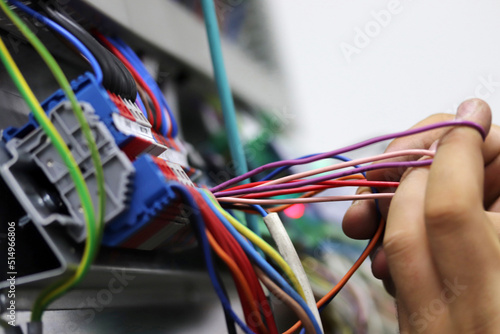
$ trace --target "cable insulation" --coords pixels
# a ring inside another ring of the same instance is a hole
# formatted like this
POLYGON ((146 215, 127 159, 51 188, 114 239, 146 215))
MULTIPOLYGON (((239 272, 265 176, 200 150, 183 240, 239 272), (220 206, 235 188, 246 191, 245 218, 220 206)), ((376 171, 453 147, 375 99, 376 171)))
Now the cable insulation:
MULTIPOLYGON (((417 128, 411 129, 404 131, 380 136, 373 138, 342 148, 316 155, 311 157, 299 159, 285 160, 266 164, 244 174, 222 183, 217 186, 210 189, 211 192, 216 193, 222 189, 246 179, 250 177, 263 172, 268 169, 292 165, 300 165, 324 159, 347 152, 359 149, 379 142, 411 135, 432 130, 438 128, 456 126, 465 126, 473 128, 479 131, 484 140, 486 136, 485 130, 479 125, 473 122, 462 120, 453 120, 455 121, 440 122, 417 128)), ((369 170, 363 170, 359 172, 368 171, 369 170)))

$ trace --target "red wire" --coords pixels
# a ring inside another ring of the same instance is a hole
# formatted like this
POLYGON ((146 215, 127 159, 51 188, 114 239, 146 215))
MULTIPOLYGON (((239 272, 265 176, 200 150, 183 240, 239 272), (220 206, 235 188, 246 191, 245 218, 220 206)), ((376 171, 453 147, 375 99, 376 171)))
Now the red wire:
MULTIPOLYGON (((355 180, 328 180, 317 183, 316 185, 324 185, 332 187, 353 186, 364 186, 381 188, 384 187, 397 187, 399 184, 399 182, 377 181, 355 180)), ((244 189, 253 188, 269 181, 258 181, 250 183, 241 185, 219 191, 223 196, 222 192, 244 189)), ((286 182, 285 184, 296 183, 294 182, 304 181, 304 179, 299 179, 286 182)), ((306 187, 298 188, 296 189, 301 189, 306 187)))
MULTIPOLYGON (((263 181, 258 181, 245 184, 243 184, 226 189, 221 190, 217 191, 217 193, 226 191, 243 189, 248 188, 254 187, 265 183, 270 181, 272 180, 265 180, 263 181)), ((359 180, 366 180, 364 176, 360 174, 354 174, 356 175, 351 175, 332 180, 326 181, 322 181, 325 182, 338 181, 359 180)), ((295 179, 297 180, 293 180, 285 182, 286 183, 303 181, 306 179, 295 179)), ((319 183, 317 184, 321 184, 323 183, 319 183)))
MULTIPOLYGON (((137 82, 146 92, 149 96, 152 102, 156 112, 156 119, 154 122, 154 127, 159 133, 161 128, 162 117, 161 112, 162 110, 158 101, 152 91, 139 74, 122 53, 103 35, 100 32, 96 31, 95 34, 98 39, 122 62, 131 73, 134 78, 137 82)), ((167 136, 171 139, 171 125, 169 128, 167 136)), ((147 103, 147 101, 144 102, 147 103)))
MULTIPOLYGON (((259 282, 252 266, 241 247, 232 236, 224 227, 215 215, 210 211, 209 215, 213 217, 204 218, 215 222, 218 227, 213 226, 214 230, 226 235, 222 237, 225 245, 227 241, 227 252, 231 254, 244 272, 245 270, 245 275, 249 282, 252 288, 252 290, 256 295, 256 300, 253 301, 257 306, 262 308, 268 326, 271 334, 276 334, 278 333, 271 310, 266 297, 259 282)), ((255 323, 255 317, 259 315, 248 314, 247 323, 255 323)))
MULTIPOLYGON (((195 190, 191 191, 201 210, 206 226, 210 231, 219 244, 238 264, 240 268, 244 273, 251 287, 252 291, 256 294, 254 302, 262 309, 267 325, 271 334, 279 334, 267 299, 258 280, 257 276, 250 261, 239 244, 227 230, 213 212, 208 207, 204 202, 203 198, 195 190), (208 210, 203 210, 205 208, 208 210)), ((256 323, 254 317, 259 315, 254 315, 245 313, 248 325, 256 323)), ((242 304, 244 308, 246 307, 242 304)))
MULTIPOLYGON (((254 302, 257 306, 262 308, 267 323, 272 334, 278 334, 277 330, 268 301, 264 293, 253 268, 253 267, 241 247, 232 236, 224 227, 220 222, 216 216, 211 213, 217 222, 221 231, 226 234, 225 238, 229 245, 227 250, 232 253, 239 265, 241 269, 245 268, 245 275, 252 287, 252 291, 256 294, 254 302)), ((261 314, 257 315, 249 314, 247 322, 249 323, 255 323, 255 318, 261 314)))
MULTIPOLYGON (((248 277, 246 265, 241 262, 237 252, 232 248, 222 230, 214 227, 214 223, 212 219, 206 212, 202 212, 202 215, 205 222, 207 228, 212 234, 219 244, 230 257, 233 258, 243 272, 245 277, 248 277)), ((251 307, 248 305, 251 303, 255 303, 255 292, 252 281, 248 282, 250 286, 252 293, 252 300, 247 300, 238 281, 235 281, 238 294, 239 295, 243 311, 246 321, 249 325, 252 331, 256 332, 257 330, 255 323, 248 323, 251 316, 251 307)), ((232 279, 235 279, 234 275, 232 279)))
MULTIPOLYGON (((245 277, 248 277, 248 268, 246 264, 241 262, 241 258, 239 252, 230 245, 229 240, 223 229, 219 228, 217 222, 212 215, 210 215, 209 211, 201 209, 205 205, 196 192, 192 191, 191 192, 201 211, 206 227, 212 234, 221 247, 225 250, 228 255, 234 258, 240 268, 244 273, 245 277)), ((235 281, 238 294, 240 297, 244 315, 247 322, 250 315, 251 309, 248 304, 253 302, 243 295, 242 290, 238 281, 235 281)), ((256 328, 253 323, 248 325, 255 333, 256 328)), ((253 282, 249 281, 252 292, 255 292, 253 282)), ((255 296, 253 293, 253 297, 255 300, 255 296)))
POLYGON ((360 187, 358 186, 375 187, 397 187, 399 184, 399 182, 392 182, 370 181, 365 181, 361 180, 357 181, 336 181, 327 181, 321 182, 316 185, 305 186, 296 188, 271 191, 264 192, 260 193, 250 194, 242 196, 242 198, 249 198, 247 199, 258 198, 271 197, 275 196, 302 193, 313 191, 330 189, 335 188, 346 186, 353 186, 360 187))
MULTIPOLYGON (((251 289, 246 278, 242 272, 238 265, 223 249, 218 243, 212 235, 208 229, 204 229, 211 247, 219 257, 226 265, 230 270, 234 281, 236 282, 236 286, 241 300, 245 297, 247 301, 254 300, 253 294, 251 289)), ((253 303, 249 303, 252 314, 260 314, 260 310, 258 309, 258 305, 253 303)), ((267 334, 269 333, 263 322, 262 323, 262 319, 257 326, 261 329, 261 332, 267 334)))

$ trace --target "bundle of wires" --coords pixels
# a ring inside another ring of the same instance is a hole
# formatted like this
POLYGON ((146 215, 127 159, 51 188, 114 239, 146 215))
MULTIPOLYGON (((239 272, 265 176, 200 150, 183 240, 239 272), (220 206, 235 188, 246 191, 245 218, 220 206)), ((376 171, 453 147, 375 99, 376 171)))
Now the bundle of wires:
POLYGON ((235 322, 246 333, 278 333, 271 310, 259 283, 259 279, 295 311, 297 315, 307 327, 309 333, 323 333, 311 310, 304 301, 303 291, 294 273, 280 255, 270 246, 229 214, 222 209, 208 191, 176 185, 172 189, 177 192, 192 209, 195 227, 205 258, 209 275, 223 307, 231 320, 228 324, 228 332, 236 332, 230 322, 235 322), (239 318, 233 310, 217 276, 210 250, 210 245, 229 267, 237 284, 237 289, 241 297, 246 323, 239 318), (249 244, 248 240, 265 252, 286 275, 295 289, 249 244))
MULTIPOLYGON (((128 100, 135 101, 137 93, 137 88, 133 77, 127 69, 116 57, 103 47, 82 27, 69 16, 63 12, 61 8, 55 9, 48 4, 40 1, 38 4, 49 16, 52 20, 71 34, 85 46, 96 59, 103 72, 103 79, 102 84, 107 90, 128 100)), ((42 22, 46 22, 47 18, 44 19, 42 14, 38 14, 37 19, 42 18, 42 22)), ((16 6, 20 7, 16 0, 16 6)), ((10 2, 14 4, 11 0, 10 2)))
POLYGON ((111 52, 124 61, 125 66, 130 69, 134 76, 135 77, 139 78, 138 83, 144 89, 152 103, 155 110, 161 119, 161 128, 159 133, 169 138, 176 138, 178 134, 178 127, 174 116, 169 105, 166 100, 158 84, 148 71, 139 57, 124 41, 117 37, 106 37, 101 34, 96 33, 99 39, 108 47, 109 47, 111 52))
MULTIPOLYGON (((54 9, 50 5, 42 3, 38 4, 51 18, 45 16, 31 8, 15 0, 8 1, 33 18, 43 23, 51 30, 74 46, 81 56, 89 62, 95 74, 97 81, 103 85, 108 91, 128 100, 137 101, 156 132, 170 139, 176 138, 178 134, 178 127, 170 107, 158 85, 135 52, 121 39, 106 37, 98 32, 95 33, 98 39, 103 43, 104 47, 66 13, 60 9, 54 9)), ((173 140, 168 144, 175 149, 179 149, 177 143, 173 140)))
MULTIPOLYGON (((459 126, 466 126, 475 128, 484 135, 484 130, 477 124, 467 121, 452 121, 432 124, 424 127, 378 137, 341 149, 291 160, 279 161, 262 166, 211 189, 214 197, 223 205, 230 204, 232 208, 259 213, 267 217, 267 211, 279 212, 296 203, 306 203, 351 200, 360 200, 386 198, 392 197, 399 183, 382 181, 368 181, 363 174, 367 171, 378 169, 403 168, 426 166, 432 164, 433 151, 417 149, 386 153, 372 157, 350 161, 349 159, 337 155, 385 140, 406 136, 442 127, 459 126), (304 164, 333 157, 343 162, 305 172, 290 175, 274 179, 272 178, 294 165, 304 164), (315 195, 329 189, 340 187, 360 187, 360 185, 386 191, 378 193, 319 197, 315 195), (235 183, 272 168, 277 168, 260 181, 229 187, 235 183), (398 162, 383 162, 386 160, 404 156, 408 158, 398 162), (295 195, 297 198, 283 198, 283 195, 295 195), (411 160, 416 157, 428 157, 427 159, 411 160), (258 205, 266 206, 266 210, 258 205), (319 174, 322 176, 312 177, 319 174)), ((332 300, 366 258, 380 239, 384 226, 384 221, 381 221, 375 234, 359 258, 347 273, 330 292, 318 301, 316 305, 320 311, 332 300)), ((273 228, 268 224, 272 236, 280 250, 288 249, 280 253, 285 259, 291 250, 282 246, 287 242, 286 230, 273 228)), ((284 333, 294 333, 303 323, 305 331, 315 333, 301 320, 284 333)), ((310 288, 301 283, 301 289, 305 290, 310 288)), ((294 262, 293 257, 288 263, 293 266, 294 262)), ((272 224, 282 224, 278 221, 272 224)), ((301 267, 300 262, 297 266, 301 267)))
MULTIPOLYGON (((66 35, 71 35, 76 41, 68 39, 90 62, 94 70, 99 67, 102 71, 98 81, 110 92, 129 100, 138 101, 140 106, 144 106, 144 111, 156 132, 170 139, 176 138, 179 130, 172 112, 159 86, 149 73, 140 59, 130 47, 120 39, 107 37, 96 31, 95 35, 103 45, 99 42, 68 15, 60 9, 55 9, 46 4, 40 4, 41 8, 50 16, 51 20, 30 8, 13 0, 12 3, 42 22, 46 23, 51 29, 60 34, 62 30, 66 31, 66 35), (88 53, 83 53, 77 44, 81 44, 87 49, 88 53)), ((174 140, 171 145, 178 149, 174 140)))
MULTIPOLYGON (((9 2, 44 23, 52 30, 66 38, 90 63, 98 80, 109 92, 131 101, 138 101, 140 106, 144 106, 144 111, 156 132, 171 139, 177 136, 178 128, 169 106, 156 82, 149 74, 137 55, 121 40, 110 41, 100 33, 96 33, 99 40, 103 43, 104 47, 89 33, 69 16, 60 9, 54 9, 49 4, 40 3, 41 8, 49 15, 50 19, 17 1, 13 0, 9 2)), ((177 148, 174 141, 171 145, 177 148)))

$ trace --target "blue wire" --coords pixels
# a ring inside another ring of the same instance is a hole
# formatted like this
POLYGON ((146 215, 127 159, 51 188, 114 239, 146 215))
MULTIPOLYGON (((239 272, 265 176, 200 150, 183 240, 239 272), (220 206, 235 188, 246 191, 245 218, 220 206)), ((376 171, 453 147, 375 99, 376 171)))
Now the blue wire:
POLYGON ((147 118, 147 111, 143 102, 141 98, 139 93, 137 93, 136 100, 136 102, 144 116, 147 118))
POLYGON ((261 207, 263 206, 257 205, 251 204, 253 205, 249 205, 252 207, 262 215, 262 217, 266 217, 268 214, 268 212, 261 207))
MULTIPOLYGON (((286 165, 288 166, 283 166, 274 170, 261 179, 259 180, 262 181, 266 181, 271 179, 282 172, 292 167, 292 165, 286 165)), ((352 159, 346 157, 341 155, 335 155, 337 156, 332 156, 331 159, 335 159, 347 162, 352 161, 352 159)), ((379 203, 378 199, 375 199, 375 203, 377 212, 380 217, 380 212, 379 203)), ((299 159, 319 155, 319 153, 315 154, 313 154, 304 156, 297 159, 299 159)), ((378 191, 375 187, 371 187, 372 192, 374 193, 378 193, 378 191)), ((354 168, 359 168, 360 166, 355 164, 354 168)), ((366 172, 362 172, 366 179, 366 172)))
POLYGON ((61 26, 50 19, 19 2, 15 0, 7 0, 10 4, 14 5, 22 11, 38 20, 49 27, 67 40, 77 48, 85 57, 89 62, 94 72, 97 81, 102 85, 103 79, 103 73, 101 68, 99 64, 93 54, 86 48, 84 44, 80 42, 77 38, 61 26))
MULTIPOLYGON (((151 88, 156 97, 160 102, 166 110, 168 114, 171 121, 171 125, 172 129, 171 133, 172 137, 176 137, 178 133, 178 126, 174 116, 169 105, 166 100, 161 90, 156 81, 149 73, 139 57, 137 55, 124 41, 118 38, 109 38, 112 44, 119 49, 124 55, 133 65, 138 71, 145 81, 151 88)), ((164 134, 167 135, 167 130, 166 126, 167 122, 166 119, 163 123, 165 125, 164 134)), ((162 121, 166 117, 162 111, 162 121)))
MULTIPOLYGON (((132 49, 124 47, 125 43, 119 43, 117 40, 107 36, 108 41, 122 53, 124 57, 128 60, 141 77, 151 89, 157 100, 159 101, 159 97, 154 87, 156 85, 156 81, 150 76, 148 71, 145 68, 142 62, 132 50, 132 49)), ((168 123, 165 116, 163 110, 160 109, 161 123, 160 133, 166 137, 168 130, 168 123)))
POLYGON ((210 208, 216 215, 226 228, 238 242, 245 252, 251 259, 255 263, 277 284, 292 298, 303 308, 307 315, 311 320, 318 334, 322 333, 321 329, 318 324, 314 316, 309 308, 301 297, 273 267, 263 259, 260 255, 236 229, 232 225, 215 206, 204 191, 200 191, 201 194, 210 208))
MULTIPOLYGON (((279 168, 278 168, 271 172, 259 181, 266 181, 271 179, 280 173, 292 167, 292 165, 287 165, 289 166, 283 166, 279 168)), ((335 155, 337 156, 332 156, 331 159, 335 159, 347 162, 352 161, 352 160, 346 157, 339 155, 335 155)), ((318 155, 320 154, 318 152, 317 154, 313 154, 304 156, 297 159, 299 159, 306 158, 318 155)), ((366 177, 366 173, 364 171, 362 174, 366 177)), ((359 164, 354 167, 359 168, 359 164)))
POLYGON ((171 186, 172 190, 178 192, 192 209, 194 220, 193 224, 199 235, 200 243, 205 259, 208 273, 215 290, 225 311, 229 314, 245 333, 250 334, 255 334, 248 327, 234 312, 229 301, 226 296, 217 276, 214 265, 208 240, 205 232, 203 219, 200 213, 200 209, 190 192, 182 185, 173 183, 171 186))
MULTIPOLYGON (((262 181, 266 181, 271 179, 282 172, 292 167, 292 165, 287 165, 289 166, 283 166, 274 170, 261 179, 259 180, 262 181)), ((340 155, 337 155, 330 158, 348 162, 353 160, 344 156, 340 155)), ((336 295, 336 293, 332 298, 325 303, 319 310, 321 312, 333 299, 336 295)), ((380 213, 378 200, 375 200, 377 212, 380 213)), ((312 155, 307 155, 299 158, 299 159, 319 155, 317 154, 310 154, 312 155)), ((374 193, 378 193, 378 190, 373 187, 371 188, 374 193)), ((301 329, 300 334, 304 334, 305 332, 305 328, 301 329)), ((357 168, 361 167, 359 165, 355 165, 356 169, 357 168)), ((366 177, 366 172, 361 173, 367 178, 366 177)))
MULTIPOLYGON (((163 96, 161 92, 158 93, 159 89, 157 83, 151 76, 140 59, 130 47, 126 43, 121 40, 117 38, 113 39, 114 38, 109 37, 110 42, 125 56, 134 67, 146 83, 151 89, 157 100, 160 101, 163 96)), ((166 136, 168 132, 168 123, 167 119, 162 109, 160 112, 162 120, 162 126, 160 130, 163 135, 166 136)), ((173 117, 170 118, 173 120, 173 117)))

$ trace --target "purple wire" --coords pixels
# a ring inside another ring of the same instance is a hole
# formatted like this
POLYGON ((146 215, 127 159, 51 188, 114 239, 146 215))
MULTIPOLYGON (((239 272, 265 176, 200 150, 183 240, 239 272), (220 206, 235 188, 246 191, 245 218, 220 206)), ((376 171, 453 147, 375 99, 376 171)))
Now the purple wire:
POLYGON ((213 194, 217 197, 227 197, 251 193, 256 193, 270 191, 293 188, 312 184, 349 175, 355 174, 377 169, 407 167, 417 167, 429 165, 432 163, 432 159, 423 160, 402 162, 393 162, 374 164, 360 167, 326 175, 319 177, 309 179, 302 181, 284 184, 279 184, 234 190, 230 191, 222 191, 213 194))
POLYGON ((475 129, 480 132, 483 140, 486 138, 486 132, 481 126, 473 122, 464 120, 457 120, 453 121, 436 123, 422 127, 408 130, 391 134, 384 135, 377 137, 339 149, 314 156, 300 159, 284 160, 271 163, 261 166, 253 170, 222 183, 210 189, 210 191, 214 193, 233 184, 237 183, 262 172, 268 169, 289 165, 298 165, 305 164, 327 158, 336 155, 341 154, 383 141, 411 135, 443 127, 454 126, 467 126, 475 129))

